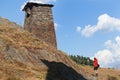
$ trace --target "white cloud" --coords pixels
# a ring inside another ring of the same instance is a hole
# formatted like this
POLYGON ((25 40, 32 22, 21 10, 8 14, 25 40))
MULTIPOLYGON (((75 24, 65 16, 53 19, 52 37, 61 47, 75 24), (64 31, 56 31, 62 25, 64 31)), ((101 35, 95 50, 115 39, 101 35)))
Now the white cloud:
POLYGON ((112 53, 108 50, 106 49, 107 50, 102 50, 97 52, 95 55, 95 57, 97 57, 99 61, 100 66, 103 67, 111 67, 108 65, 114 62, 114 61, 112 53))
POLYGON ((98 21, 97 24, 92 26, 93 25, 89 25, 85 26, 85 27, 82 31, 82 35, 86 37, 89 37, 95 33, 95 32, 100 31, 106 31, 107 32, 112 31, 116 31, 114 30, 120 31, 120 19, 115 18, 108 15, 108 14, 104 14, 98 17, 98 21))
POLYGON ((57 30, 58 26, 58 25, 59 24, 55 23, 54 22, 55 30, 57 30))
POLYGON ((81 31, 81 27, 79 26, 77 26, 76 31, 79 32, 81 31))
POLYGON ((28 2, 40 3, 44 3, 55 2, 57 0, 28 0, 28 2))
MULTIPOLYGON (((114 41, 109 40, 105 42, 105 49, 103 50, 101 50, 96 53, 95 52, 95 57, 97 57, 102 68, 103 67, 109 67, 114 68, 112 67, 117 68, 115 67, 120 66, 120 36, 118 36, 114 39, 116 40, 114 41)), ((119 68, 120 70, 120 67, 119 68)))

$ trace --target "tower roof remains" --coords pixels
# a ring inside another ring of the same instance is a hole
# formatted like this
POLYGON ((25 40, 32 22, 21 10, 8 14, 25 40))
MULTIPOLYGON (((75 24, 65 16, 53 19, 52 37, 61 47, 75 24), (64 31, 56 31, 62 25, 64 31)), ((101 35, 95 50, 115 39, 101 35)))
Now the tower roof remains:
POLYGON ((51 4, 44 4, 40 3, 28 2, 24 7, 22 10, 23 11, 27 11, 25 10, 29 7, 32 7, 33 5, 36 6, 44 6, 53 7, 53 5, 51 4))

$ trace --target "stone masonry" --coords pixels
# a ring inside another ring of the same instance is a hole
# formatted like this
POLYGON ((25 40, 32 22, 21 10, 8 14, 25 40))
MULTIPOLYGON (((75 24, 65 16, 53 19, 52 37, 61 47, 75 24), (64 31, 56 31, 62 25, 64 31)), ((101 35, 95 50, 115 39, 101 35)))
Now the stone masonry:
POLYGON ((32 33, 39 38, 43 40, 50 45, 51 45, 57 49, 56 37, 55 33, 54 24, 52 13, 52 9, 50 9, 54 6, 50 4, 46 4, 30 3, 28 2, 23 9, 23 11, 24 11, 26 12, 25 17, 24 25, 24 29, 30 32, 31 33, 32 33))

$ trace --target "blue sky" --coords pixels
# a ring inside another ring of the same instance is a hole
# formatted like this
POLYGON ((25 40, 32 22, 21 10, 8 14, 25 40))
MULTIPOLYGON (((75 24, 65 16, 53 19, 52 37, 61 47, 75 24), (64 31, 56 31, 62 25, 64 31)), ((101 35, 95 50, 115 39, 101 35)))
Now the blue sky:
MULTIPOLYGON (((54 4, 54 7, 52 8, 53 12, 54 21, 56 29, 56 33, 58 49, 68 54, 79 55, 89 57, 94 57, 94 56, 98 58, 100 63, 102 67, 114 67, 119 66, 120 68, 120 64, 116 64, 116 63, 120 63, 120 8, 120 0, 28 0, 31 1, 45 3, 50 3, 54 4)), ((20 11, 21 7, 27 0, 1 0, 0 5, 0 16, 1 16, 10 20, 11 21, 15 22, 18 24, 23 25, 24 23, 24 12, 20 11)))

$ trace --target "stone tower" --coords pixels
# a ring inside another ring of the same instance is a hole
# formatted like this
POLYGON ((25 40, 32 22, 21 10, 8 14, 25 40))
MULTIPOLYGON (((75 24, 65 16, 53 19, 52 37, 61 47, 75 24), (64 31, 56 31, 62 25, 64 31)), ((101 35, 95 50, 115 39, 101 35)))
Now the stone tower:
POLYGON ((24 29, 30 32, 31 33, 32 33, 39 38, 43 40, 50 45, 51 45, 57 49, 56 37, 55 33, 54 24, 52 13, 52 9, 50 9, 54 6, 50 4, 45 4, 35 3, 29 2, 24 6, 23 11, 25 11, 25 18, 24 25, 24 29))

